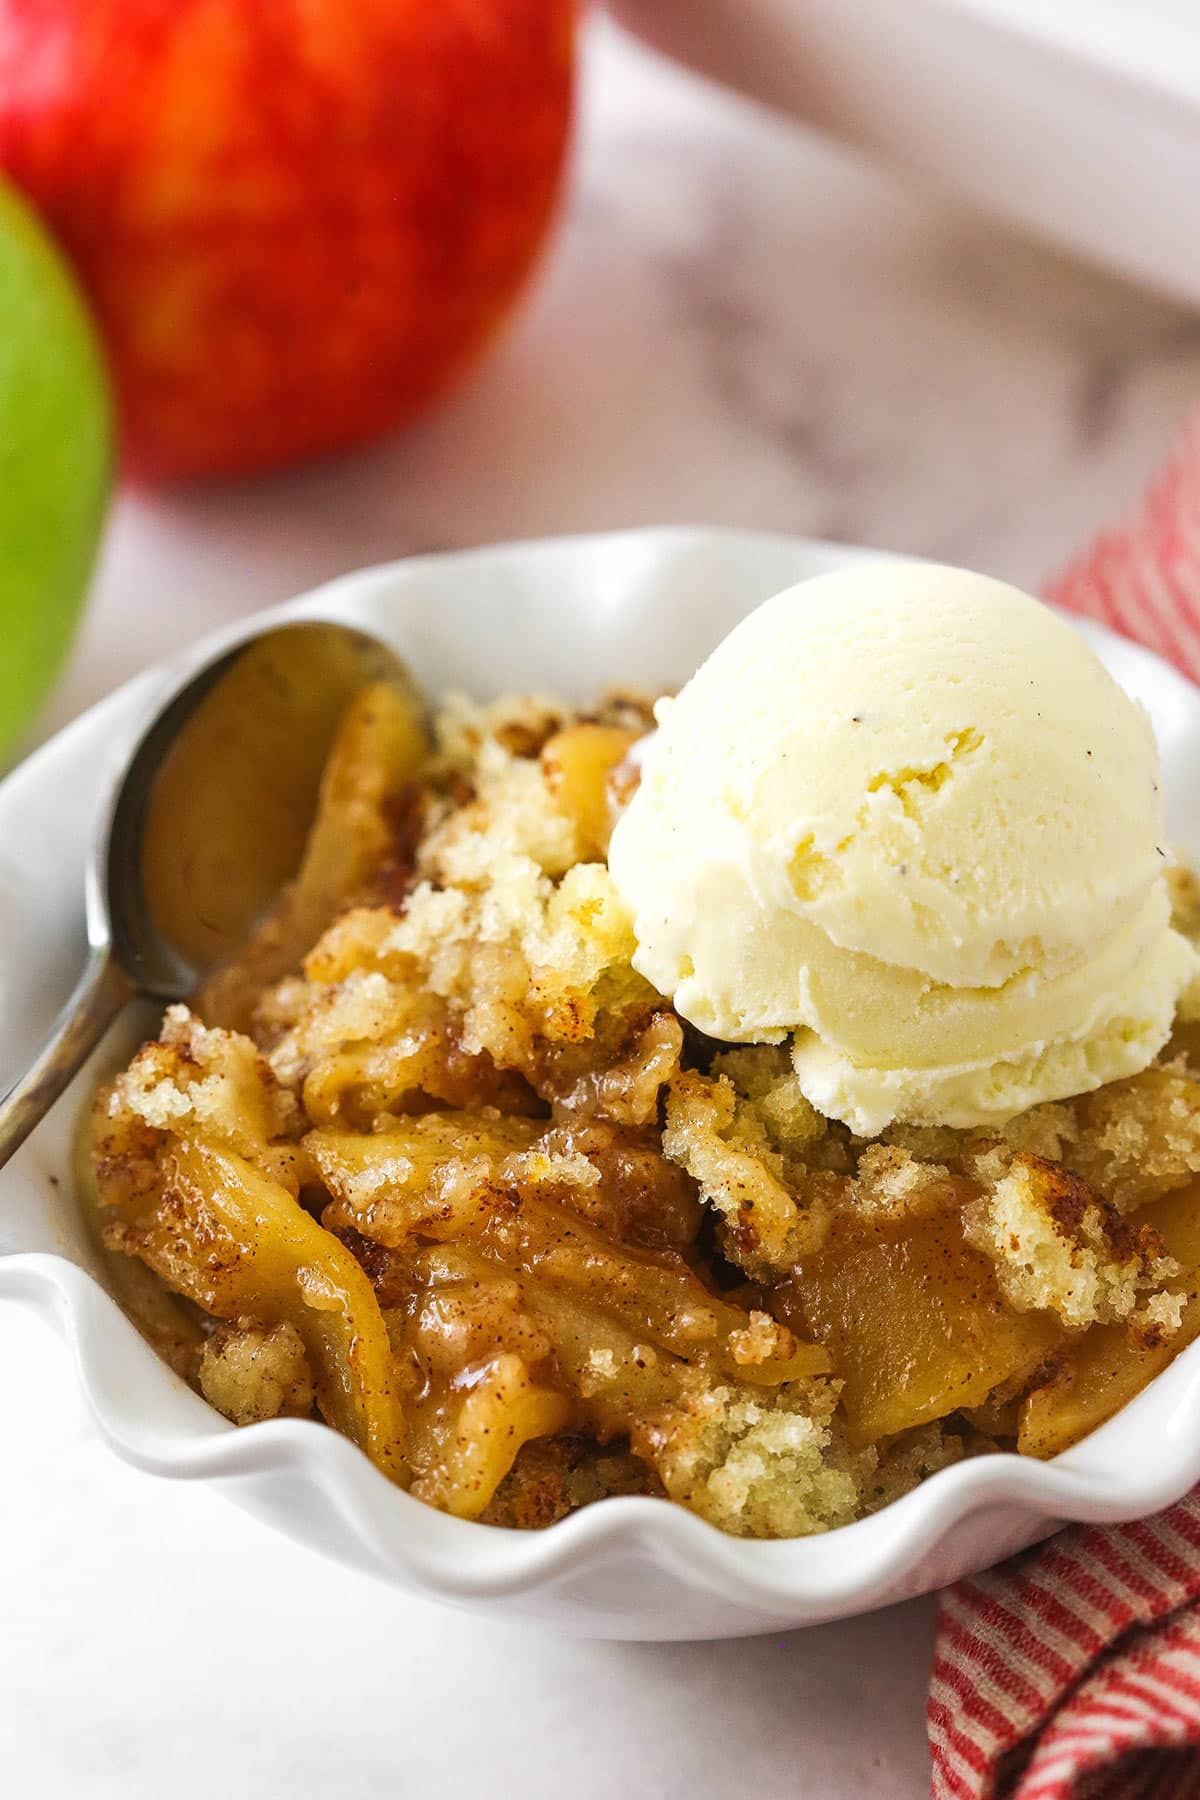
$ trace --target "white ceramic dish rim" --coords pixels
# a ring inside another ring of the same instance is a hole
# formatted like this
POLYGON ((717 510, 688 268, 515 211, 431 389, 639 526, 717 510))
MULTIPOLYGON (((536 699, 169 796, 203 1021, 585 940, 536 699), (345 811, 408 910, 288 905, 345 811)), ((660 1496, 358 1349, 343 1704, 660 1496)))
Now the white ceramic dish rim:
MULTIPOLYGON (((362 1565, 448 1600, 467 1603, 525 1594, 593 1562, 599 1567, 628 1550, 763 1617, 823 1617, 865 1611, 902 1591, 905 1578, 956 1524, 991 1508, 1017 1509, 1033 1536, 1062 1520, 1109 1521, 1144 1515, 1174 1500, 1200 1478, 1200 1344, 1194 1345, 1109 1425, 1051 1464, 1001 1454, 950 1467, 880 1513, 820 1538, 754 1543, 728 1538, 682 1508, 640 1497, 602 1501, 540 1533, 509 1532, 447 1518, 390 1485, 354 1446, 321 1424, 295 1420, 234 1429, 165 1369, 95 1278, 65 1255, 26 1250, 6 1237, 0 1201, 0 1296, 30 1305, 57 1323, 69 1342, 83 1396, 108 1445, 127 1462, 160 1475, 231 1483, 232 1496, 264 1474, 291 1478, 337 1513, 362 1546, 362 1565)), ((117 727, 119 749, 183 671, 276 618, 319 615, 374 623, 368 602, 449 564, 517 579, 539 559, 586 555, 623 565, 647 555, 754 557, 782 568, 790 557, 810 572, 876 554, 763 534, 672 529, 546 541, 409 561, 358 572, 204 640, 172 665, 139 678, 67 728, 0 785, 0 838, 13 793, 34 791, 75 746, 117 727)), ((1200 763, 1200 693, 1157 658, 1093 625, 1085 631, 1127 687, 1140 694, 1200 763)), ((297 1529, 282 1508, 271 1514, 279 1528, 297 1529)), ((16 1162, 0 1181, 6 1195, 18 1169, 16 1162)))

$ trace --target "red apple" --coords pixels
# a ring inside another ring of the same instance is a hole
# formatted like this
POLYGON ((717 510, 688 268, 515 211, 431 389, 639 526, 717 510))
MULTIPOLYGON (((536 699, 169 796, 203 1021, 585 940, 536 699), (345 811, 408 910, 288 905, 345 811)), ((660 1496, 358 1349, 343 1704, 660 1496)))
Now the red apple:
POLYGON ((32 197, 74 260, 108 339, 121 404, 127 466, 154 478, 262 471, 367 439, 399 424, 444 391, 480 350, 525 278, 545 231, 562 167, 572 88, 574 0, 0 0, 0 166, 32 197))

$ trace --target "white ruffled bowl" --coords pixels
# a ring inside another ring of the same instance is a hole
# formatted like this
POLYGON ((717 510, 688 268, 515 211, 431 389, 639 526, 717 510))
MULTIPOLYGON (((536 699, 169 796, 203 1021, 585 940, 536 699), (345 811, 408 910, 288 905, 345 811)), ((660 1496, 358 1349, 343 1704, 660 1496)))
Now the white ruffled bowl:
MULTIPOLYGON (((1166 1505, 1200 1478, 1200 1343, 1196 1343, 1110 1424, 1049 1465, 1000 1454, 948 1468, 878 1515, 817 1539, 767 1543, 731 1540, 679 1507, 642 1497, 605 1500, 541 1533, 521 1534, 458 1521, 431 1510, 389 1484, 348 1441, 315 1422, 279 1421, 235 1430, 157 1360, 105 1291, 73 1201, 70 1138, 94 1070, 86 1074, 0 1177, 0 1297, 27 1303, 59 1323, 71 1344, 80 1381, 99 1430, 124 1460, 161 1475, 204 1479, 272 1525, 326 1553, 432 1598, 534 1618, 577 1633, 613 1638, 678 1639, 747 1634, 857 1614, 941 1585, 1038 1539, 1064 1520, 1123 1520, 1166 1505)), ((354 574, 203 644, 174 667, 141 677, 66 729, 0 785, 0 1071, 10 1076, 29 1055, 68 991, 83 960, 82 873, 96 811, 113 773, 163 689, 189 667, 271 619, 320 616, 359 624, 394 643, 430 691, 458 685, 480 695, 535 687, 582 699, 609 684, 676 685, 752 606, 795 581, 870 553, 758 534, 672 529, 530 544, 410 561, 354 574)), ((1161 740, 1172 837, 1200 861, 1200 693, 1157 658, 1093 626, 1082 627, 1117 679, 1148 706, 1161 740)), ((109 1064, 153 1019, 143 1012, 100 1053, 109 1064)))

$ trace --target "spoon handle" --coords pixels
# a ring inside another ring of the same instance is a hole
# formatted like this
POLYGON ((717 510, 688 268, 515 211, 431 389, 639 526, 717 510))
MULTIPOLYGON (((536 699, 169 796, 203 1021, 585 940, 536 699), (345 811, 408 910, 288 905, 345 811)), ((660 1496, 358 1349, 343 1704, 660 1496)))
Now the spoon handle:
POLYGON ((0 1169, 4 1166, 67 1087, 132 996, 134 986, 118 966, 107 946, 94 948, 82 976, 56 1020, 47 1039, 33 1064, 0 1098, 0 1169))

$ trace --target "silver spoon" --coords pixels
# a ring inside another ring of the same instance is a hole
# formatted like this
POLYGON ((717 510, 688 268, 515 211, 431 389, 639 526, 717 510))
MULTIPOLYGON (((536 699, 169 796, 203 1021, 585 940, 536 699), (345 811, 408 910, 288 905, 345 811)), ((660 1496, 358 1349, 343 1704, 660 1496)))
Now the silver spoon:
POLYGON ((165 1002, 181 1000, 243 941, 298 865, 317 801, 321 772, 339 721, 352 696, 370 681, 408 679, 393 652, 363 632, 327 622, 295 622, 244 641, 189 676, 159 710, 129 756, 91 850, 84 883, 89 956, 83 973, 34 1063, 0 1098, 0 1168, 6 1163, 65 1089, 127 1003, 138 994, 165 1002))

